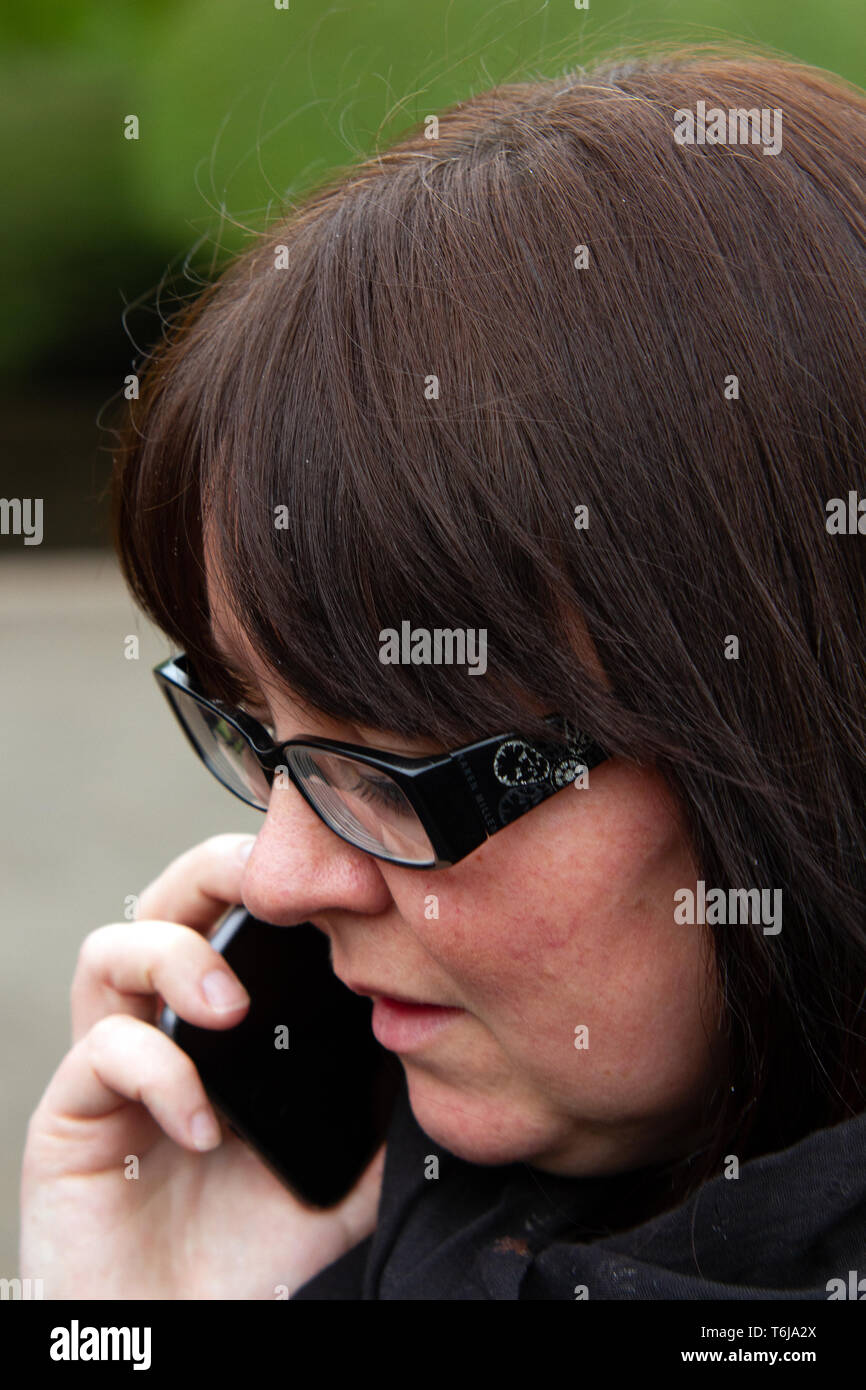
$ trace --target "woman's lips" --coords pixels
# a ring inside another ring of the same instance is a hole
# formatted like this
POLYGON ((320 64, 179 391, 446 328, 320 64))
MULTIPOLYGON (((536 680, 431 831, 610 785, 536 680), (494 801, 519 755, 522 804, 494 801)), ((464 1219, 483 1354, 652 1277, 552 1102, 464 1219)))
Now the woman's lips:
POLYGON ((422 1046, 458 1016, 467 1012, 459 1007, 438 1005, 383 994, 374 987, 342 980, 352 992, 373 998, 372 1031, 381 1045, 396 1052, 406 1052, 422 1046))
POLYGON ((407 1052, 422 1046, 465 1011, 460 1008, 414 1003, 383 996, 373 996, 372 1030, 378 1042, 387 1049, 400 1053, 407 1052))

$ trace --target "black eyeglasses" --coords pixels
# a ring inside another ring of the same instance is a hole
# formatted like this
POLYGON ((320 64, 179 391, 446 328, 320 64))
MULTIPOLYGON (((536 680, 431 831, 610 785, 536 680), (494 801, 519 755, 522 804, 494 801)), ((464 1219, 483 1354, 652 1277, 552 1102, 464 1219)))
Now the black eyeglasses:
POLYGON ((317 815, 342 839, 371 855, 408 868, 442 868, 455 864, 496 833, 609 756, 561 716, 550 715, 551 742, 530 742, 514 733, 498 735, 437 756, 413 758, 323 738, 299 737, 277 744, 263 725, 245 711, 206 696, 198 686, 188 657, 182 654, 153 668, 155 677, 197 754, 221 783, 247 804, 266 812, 273 785, 294 785, 317 815))

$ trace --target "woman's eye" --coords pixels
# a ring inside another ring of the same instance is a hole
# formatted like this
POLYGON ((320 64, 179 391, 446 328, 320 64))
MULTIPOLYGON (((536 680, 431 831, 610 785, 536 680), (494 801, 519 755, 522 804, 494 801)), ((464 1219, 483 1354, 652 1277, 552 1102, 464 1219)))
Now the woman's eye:
POLYGON ((359 777, 352 791, 359 795, 365 801, 381 806, 390 811, 407 812, 411 810, 405 795, 397 785, 389 779, 370 777, 359 777))

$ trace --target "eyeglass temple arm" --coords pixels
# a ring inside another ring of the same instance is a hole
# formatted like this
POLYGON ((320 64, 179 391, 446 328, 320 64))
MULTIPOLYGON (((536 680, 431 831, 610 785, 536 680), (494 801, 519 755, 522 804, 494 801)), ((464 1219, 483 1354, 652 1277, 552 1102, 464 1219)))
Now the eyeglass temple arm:
POLYGON ((488 834, 494 833, 519 817, 530 806, 537 804, 575 780, 582 770, 588 770, 606 759, 607 755, 594 741, 566 727, 567 742, 543 742, 524 740, 518 736, 504 741, 500 738, 487 741, 468 750, 451 754, 451 760, 459 766, 472 794, 488 834))

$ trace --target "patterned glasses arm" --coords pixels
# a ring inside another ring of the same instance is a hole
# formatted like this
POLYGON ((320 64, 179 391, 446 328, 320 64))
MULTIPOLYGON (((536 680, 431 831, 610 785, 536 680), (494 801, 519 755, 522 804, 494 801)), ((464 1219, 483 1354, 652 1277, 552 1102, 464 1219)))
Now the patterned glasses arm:
POLYGON ((579 775, 604 761, 608 755, 593 740, 565 725, 566 742, 533 743, 516 736, 505 739, 497 738, 452 754, 451 758, 461 769, 483 819, 488 835, 510 824, 529 809, 575 781, 579 775))

